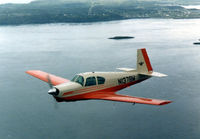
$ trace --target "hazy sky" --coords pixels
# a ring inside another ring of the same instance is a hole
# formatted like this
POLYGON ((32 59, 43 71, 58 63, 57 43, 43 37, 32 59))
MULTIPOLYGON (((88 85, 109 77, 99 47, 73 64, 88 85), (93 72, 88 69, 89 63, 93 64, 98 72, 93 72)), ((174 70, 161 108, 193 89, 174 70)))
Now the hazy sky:
POLYGON ((33 0, 0 0, 0 4, 11 3, 28 3, 32 1, 35 1, 33 0))

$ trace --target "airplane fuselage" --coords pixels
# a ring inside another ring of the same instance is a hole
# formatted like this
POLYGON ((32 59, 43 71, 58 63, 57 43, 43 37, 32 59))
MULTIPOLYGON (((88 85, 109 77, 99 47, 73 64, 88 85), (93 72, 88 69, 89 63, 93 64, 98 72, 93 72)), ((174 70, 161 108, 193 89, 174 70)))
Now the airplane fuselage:
POLYGON ((59 90, 59 94, 55 98, 59 101, 69 101, 86 99, 88 98, 84 96, 87 94, 91 94, 96 93, 94 94, 101 93, 105 93, 115 92, 135 84, 150 78, 150 76, 141 75, 139 74, 135 71, 131 72, 89 72, 78 74, 76 75, 74 80, 67 83, 65 83, 55 86, 53 86, 59 90), (81 78, 81 82, 79 81, 81 78))

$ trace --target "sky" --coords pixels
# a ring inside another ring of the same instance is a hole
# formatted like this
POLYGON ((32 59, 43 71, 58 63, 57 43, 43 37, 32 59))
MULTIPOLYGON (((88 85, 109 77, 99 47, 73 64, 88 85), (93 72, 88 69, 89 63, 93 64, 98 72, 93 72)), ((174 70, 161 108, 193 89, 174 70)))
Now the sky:
POLYGON ((35 1, 33 0, 0 0, 0 4, 11 3, 28 3, 32 1, 35 1))

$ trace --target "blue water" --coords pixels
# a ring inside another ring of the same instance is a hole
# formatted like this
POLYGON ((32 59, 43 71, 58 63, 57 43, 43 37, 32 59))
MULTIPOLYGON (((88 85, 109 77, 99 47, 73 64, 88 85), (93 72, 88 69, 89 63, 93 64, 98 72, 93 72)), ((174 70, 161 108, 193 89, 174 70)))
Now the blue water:
POLYGON ((160 138, 164 139, 191 138, 197 139, 200 135, 200 53, 200 46, 192 44, 200 39, 200 19, 185 20, 161 19, 136 19, 130 20, 81 24, 56 24, 34 25, 12 26, 4 26, 0 27, 0 115, 0 139, 34 139, 38 138, 43 139, 100 139, 104 138, 111 139, 132 138, 137 139, 160 138), (165 78, 153 78, 119 92, 118 93, 136 96, 172 100, 173 103, 163 106, 154 106, 138 104, 134 105, 126 103, 108 101, 94 100, 55 104, 54 100, 47 92, 49 88, 47 84, 26 74, 25 70, 37 69, 70 79, 77 73, 91 71, 117 71, 116 68, 123 67, 136 67, 136 49, 146 47, 154 70, 169 75, 165 78), (134 36, 136 39, 122 40, 111 40, 106 38, 120 35, 126 35, 134 36))

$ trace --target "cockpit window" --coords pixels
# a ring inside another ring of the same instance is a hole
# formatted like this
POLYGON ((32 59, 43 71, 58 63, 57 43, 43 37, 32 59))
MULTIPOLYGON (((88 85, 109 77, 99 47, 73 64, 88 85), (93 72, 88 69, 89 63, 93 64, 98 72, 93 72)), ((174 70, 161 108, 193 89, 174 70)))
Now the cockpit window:
POLYGON ((96 85, 96 78, 94 77, 89 77, 86 79, 86 83, 85 86, 89 86, 96 85))
POLYGON ((84 82, 84 78, 81 76, 79 76, 76 80, 76 82, 82 85, 83 87, 84 82))
POLYGON ((97 76, 98 85, 99 84, 104 84, 105 82, 105 78, 97 76))
POLYGON ((75 81, 78 76, 77 74, 71 81, 75 82, 75 81))
POLYGON ((77 82, 78 83, 82 85, 83 87, 84 82, 84 78, 82 76, 78 75, 76 75, 71 81, 77 82))

